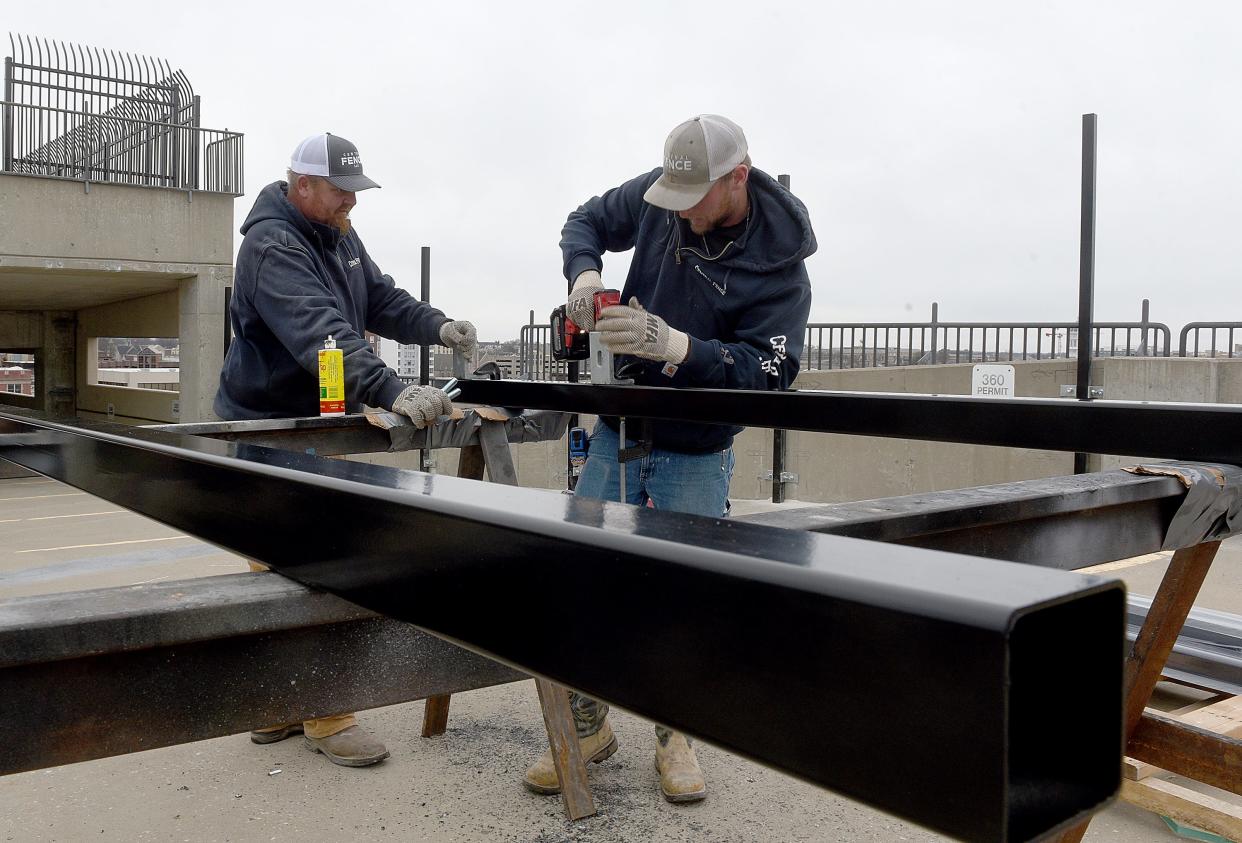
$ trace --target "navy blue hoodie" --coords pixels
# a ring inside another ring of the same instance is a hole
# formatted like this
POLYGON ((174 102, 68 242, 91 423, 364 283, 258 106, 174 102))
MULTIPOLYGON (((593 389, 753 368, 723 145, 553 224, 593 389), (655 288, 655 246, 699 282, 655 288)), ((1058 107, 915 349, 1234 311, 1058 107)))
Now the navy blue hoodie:
POLYGON ((318 416, 318 351, 331 334, 344 355, 347 412, 360 412, 362 404, 388 409, 405 386, 385 363, 371 351, 363 335, 364 329, 404 343, 439 344, 438 330, 448 319, 443 313, 402 291, 371 259, 355 231, 342 236, 337 228, 310 221, 288 201, 286 182, 274 182, 263 189, 241 229, 244 239, 237 258, 230 312, 234 338, 227 353, 214 406, 215 413, 225 420, 318 416))
MULTIPOLYGON (((644 359, 634 382, 653 386, 785 390, 797 375, 811 301, 811 288, 803 260, 816 251, 816 240, 804 204, 768 175, 752 167, 749 176, 750 219, 743 232, 722 250, 709 254, 703 242, 676 213, 647 204, 641 197, 663 171, 660 167, 586 202, 569 216, 561 238, 565 275, 572 282, 585 269, 601 270, 603 252, 635 250, 622 293, 623 304, 635 296, 645 308, 691 338, 688 358, 676 367, 644 359)), ((653 420, 651 430, 654 446, 687 454, 725 450, 741 427, 653 420)), ((604 422, 617 429, 616 419, 604 417, 604 422)))

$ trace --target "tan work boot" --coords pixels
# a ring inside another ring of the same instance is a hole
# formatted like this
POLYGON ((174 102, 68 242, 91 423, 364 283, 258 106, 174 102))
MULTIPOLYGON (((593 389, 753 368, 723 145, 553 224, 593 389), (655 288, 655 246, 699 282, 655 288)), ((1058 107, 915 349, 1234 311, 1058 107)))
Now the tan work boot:
POLYGON ((307 748, 315 752, 324 754, 332 763, 348 767, 362 767, 378 763, 388 757, 390 753, 383 744, 373 737, 359 726, 353 725, 337 733, 321 738, 305 736, 304 741, 307 748))
POLYGON ((694 751, 683 734, 672 732, 666 745, 657 742, 655 765, 660 777, 660 788, 667 801, 674 803, 694 802, 704 799, 706 794, 705 782, 694 751))
POLYGON ((297 734, 303 733, 303 723, 297 723, 285 724, 251 731, 250 736, 251 741, 257 744, 268 744, 278 742, 297 734))
MULTIPOLYGON (((560 784, 553 760, 551 747, 524 774, 523 784, 533 792, 548 795, 560 793, 560 784)), ((584 763, 600 763, 617 751, 618 743, 607 720, 603 721, 601 729, 592 735, 579 739, 579 747, 584 763)))

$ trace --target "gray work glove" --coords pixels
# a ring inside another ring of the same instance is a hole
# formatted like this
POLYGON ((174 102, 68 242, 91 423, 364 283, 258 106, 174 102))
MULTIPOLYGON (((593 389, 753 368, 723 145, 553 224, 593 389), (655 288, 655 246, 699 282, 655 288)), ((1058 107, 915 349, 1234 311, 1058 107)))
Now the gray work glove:
POLYGON ((631 355, 647 359, 679 363, 683 362, 689 353, 690 342, 687 334, 672 328, 661 318, 645 310, 636 298, 632 297, 628 306, 618 305, 602 309, 600 321, 594 326, 606 347, 614 353, 631 355))
POLYGON ((585 332, 591 331, 595 325, 593 294, 603 288, 602 278, 600 272, 593 270, 585 270, 579 274, 575 280, 572 290, 567 300, 566 313, 579 329, 585 332))
POLYGON ((472 356, 477 347, 477 331, 471 322, 462 320, 448 321, 439 329, 439 337, 444 346, 468 356, 472 356))
POLYGON ((440 416, 452 413, 452 402, 440 388, 421 385, 412 385, 405 388, 392 403, 391 411, 409 416, 416 428, 420 429, 434 422, 440 416))

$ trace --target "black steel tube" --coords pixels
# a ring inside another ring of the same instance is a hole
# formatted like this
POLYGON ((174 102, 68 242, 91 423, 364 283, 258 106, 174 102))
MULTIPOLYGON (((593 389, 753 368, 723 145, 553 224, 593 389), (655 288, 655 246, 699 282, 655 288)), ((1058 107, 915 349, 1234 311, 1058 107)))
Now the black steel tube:
POLYGON ((0 413, 0 456, 273 567, 283 574, 520 668, 552 679, 898 815, 966 840, 1029 840, 1084 817, 1114 795, 1119 783, 1124 591, 1115 581, 919 549, 776 529, 712 519, 151 431, 96 424, 86 430, 0 413), (1046 716, 1064 683, 1083 692, 1069 721, 1046 716), (681 596, 677 612, 647 612, 653 582, 681 596), (592 604, 592 635, 564 635, 592 604), (808 711, 832 721, 805 729, 808 711))
MULTIPOLYGON (((431 295, 430 286, 430 246, 423 246, 420 250, 420 298, 422 302, 429 304, 431 295)), ((430 352, 430 345, 425 343, 420 346, 419 353, 420 368, 418 381, 420 385, 429 385, 431 375, 430 352)), ((431 471, 432 454, 431 449, 420 449, 419 464, 422 471, 431 471)))
POLYGON ((1106 401, 1078 402, 1040 398, 997 398, 984 401, 965 396, 808 391, 771 392, 740 390, 695 390, 637 386, 616 386, 471 380, 462 384, 462 402, 586 413, 683 420, 724 424, 1065 451, 1075 451, 1234 464, 1242 464, 1242 406, 1215 404, 1106 401))

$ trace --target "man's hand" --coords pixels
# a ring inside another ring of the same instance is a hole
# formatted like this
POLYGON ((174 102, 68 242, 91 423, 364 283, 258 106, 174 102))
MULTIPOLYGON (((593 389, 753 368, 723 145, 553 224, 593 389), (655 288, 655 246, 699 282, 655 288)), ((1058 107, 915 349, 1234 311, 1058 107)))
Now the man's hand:
POLYGON ((602 310, 600 319, 593 329, 599 332, 605 345, 614 353, 631 355, 648 359, 682 363, 689 353, 689 338, 687 334, 669 327, 663 319, 646 311, 634 296, 627 306, 610 306, 602 310))
POLYGON ((477 347, 477 331, 471 322, 462 320, 446 322, 440 329, 439 334, 441 342, 447 347, 468 356, 472 356, 477 347))
POLYGON ((566 314, 582 331, 587 332, 591 331, 595 325, 593 295, 596 291, 604 289, 600 272, 593 270, 586 270, 578 275, 568 298, 566 308, 566 314))
POLYGON ((409 417, 416 428, 420 429, 435 421, 438 416, 452 414, 452 400, 440 389, 432 386, 412 385, 405 388, 395 399, 391 408, 393 412, 403 414, 409 417))

